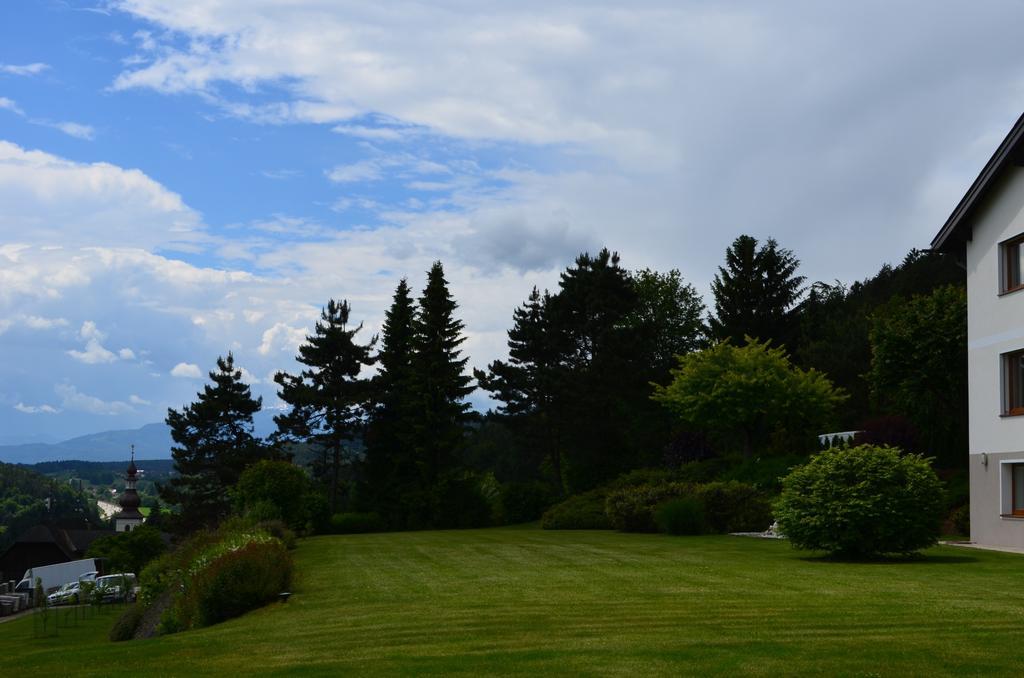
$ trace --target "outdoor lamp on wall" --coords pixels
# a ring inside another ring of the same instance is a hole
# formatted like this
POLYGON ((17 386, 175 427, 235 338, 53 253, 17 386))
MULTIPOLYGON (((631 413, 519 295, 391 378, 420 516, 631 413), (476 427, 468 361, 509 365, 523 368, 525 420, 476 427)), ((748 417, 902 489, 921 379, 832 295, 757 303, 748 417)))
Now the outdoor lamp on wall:
POLYGON ((987 468, 988 464, 988 457, 987 453, 982 453, 981 456, 982 465, 987 468))

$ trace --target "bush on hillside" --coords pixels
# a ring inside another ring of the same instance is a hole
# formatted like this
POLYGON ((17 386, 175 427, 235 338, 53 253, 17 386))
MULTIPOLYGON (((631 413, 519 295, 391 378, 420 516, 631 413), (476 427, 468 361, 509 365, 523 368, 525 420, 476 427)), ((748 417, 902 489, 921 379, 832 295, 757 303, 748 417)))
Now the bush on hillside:
POLYGON ((852 448, 827 450, 816 455, 805 465, 795 469, 783 480, 783 491, 774 511, 780 528, 796 548, 826 551, 844 557, 868 557, 886 554, 909 554, 935 544, 940 534, 945 498, 944 488, 927 459, 917 454, 901 454, 897 448, 864 445, 852 448))
POLYGON ((116 642, 124 641, 132 639, 145 611, 145 607, 138 603, 134 603, 124 610, 115 622, 108 635, 110 640, 116 642))
POLYGON ((292 561, 283 545, 277 540, 262 542, 251 542, 235 550, 225 552, 212 561, 195 576, 185 598, 187 607, 191 608, 195 626, 208 626, 240 615, 276 600, 279 594, 290 587, 292 572, 292 561))
POLYGON ((601 488, 570 497, 546 510, 541 518, 541 528, 549 530, 568 529, 613 529, 605 511, 606 491, 601 488))
POLYGON ((667 501, 659 506, 655 512, 655 522, 659 531, 670 535, 698 535, 707 532, 704 503, 695 496, 687 496, 667 501))
POLYGON ((330 522, 330 531, 334 534, 352 534, 382 532, 386 530, 385 522, 378 514, 371 512, 342 512, 332 516, 330 522))

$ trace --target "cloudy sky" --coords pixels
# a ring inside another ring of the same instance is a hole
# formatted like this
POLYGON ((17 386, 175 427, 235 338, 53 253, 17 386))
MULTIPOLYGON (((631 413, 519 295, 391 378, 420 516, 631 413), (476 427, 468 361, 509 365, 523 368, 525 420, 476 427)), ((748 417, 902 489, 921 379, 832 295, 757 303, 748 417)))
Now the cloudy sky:
POLYGON ((396 282, 405 275, 417 291, 432 260, 443 260, 470 336, 466 349, 477 366, 501 355, 512 309, 535 284, 549 287, 576 253, 605 246, 619 251, 627 268, 677 268, 705 294, 726 246, 740 233, 776 238, 803 260, 802 273, 813 280, 857 280, 927 244, 1024 106, 1024 67, 1018 43, 1024 12, 1021 2, 517 2, 459 1, 352 3, 335 0, 8 0, 0 12, 0 443, 51 439, 154 422, 192 398, 217 356, 231 350, 267 406, 277 404, 269 374, 294 367, 294 352, 328 297, 348 298, 368 337, 377 330, 396 282))

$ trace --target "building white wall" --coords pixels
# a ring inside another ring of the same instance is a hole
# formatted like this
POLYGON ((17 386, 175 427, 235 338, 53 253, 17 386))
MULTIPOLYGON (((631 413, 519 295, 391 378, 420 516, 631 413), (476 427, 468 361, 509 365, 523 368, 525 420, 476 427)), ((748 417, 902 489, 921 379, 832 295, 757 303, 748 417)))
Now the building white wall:
POLYGON ((1002 373, 1000 354, 1024 348, 1024 289, 1000 296, 1000 261, 999 242, 1024 233, 1024 169, 1010 167, 989 193, 989 199, 979 212, 974 224, 972 241, 967 244, 969 416, 970 454, 1018 452, 1024 450, 1024 417, 1002 417, 1002 373))
POLYGON ((1024 459, 1024 417, 1002 417, 1002 375, 1001 354, 1024 348, 1024 290, 1000 295, 1000 242, 1024 233, 1024 170, 1011 166, 989 190, 987 203, 981 205, 974 223, 972 239, 967 245, 969 425, 971 517, 971 539, 982 545, 1024 548, 1024 519, 1010 516, 1010 465, 1024 459))

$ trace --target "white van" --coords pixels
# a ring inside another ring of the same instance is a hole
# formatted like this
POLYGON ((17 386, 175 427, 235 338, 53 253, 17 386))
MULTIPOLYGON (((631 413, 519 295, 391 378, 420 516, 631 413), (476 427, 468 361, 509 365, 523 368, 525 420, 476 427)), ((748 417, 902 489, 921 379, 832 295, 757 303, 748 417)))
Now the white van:
POLYGON ((136 584, 136 577, 134 573, 118 573, 99 577, 95 581, 95 590, 102 602, 131 602, 135 600, 136 584))

